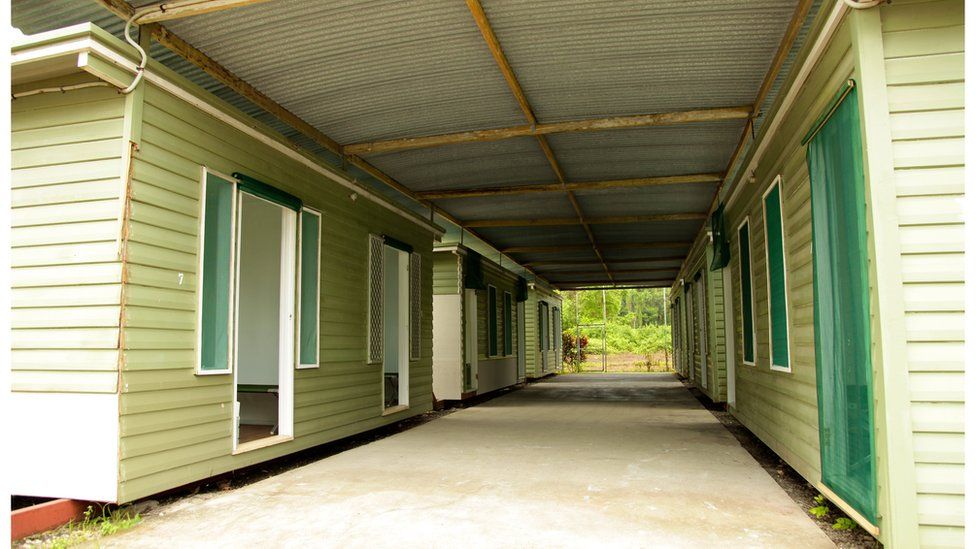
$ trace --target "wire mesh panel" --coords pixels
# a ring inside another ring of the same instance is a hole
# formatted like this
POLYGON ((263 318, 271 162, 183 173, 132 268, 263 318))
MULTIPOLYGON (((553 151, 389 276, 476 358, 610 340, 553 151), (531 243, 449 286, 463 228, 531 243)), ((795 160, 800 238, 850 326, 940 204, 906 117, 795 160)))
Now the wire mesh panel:
POLYGON ((415 252, 410 254, 409 277, 409 302, 410 306, 409 317, 410 359, 415 360, 419 359, 421 354, 421 275, 421 255, 415 252))
POLYGON ((383 239, 375 235, 370 235, 369 240, 368 290, 369 294, 368 329, 368 363, 380 363, 383 358, 383 326, 384 270, 383 239))
POLYGON ((822 471, 822 482, 873 523, 877 524, 877 493, 873 384, 872 373, 866 208, 859 113, 856 94, 849 93, 809 143, 808 160, 811 183, 811 205, 814 276, 814 315, 822 471))

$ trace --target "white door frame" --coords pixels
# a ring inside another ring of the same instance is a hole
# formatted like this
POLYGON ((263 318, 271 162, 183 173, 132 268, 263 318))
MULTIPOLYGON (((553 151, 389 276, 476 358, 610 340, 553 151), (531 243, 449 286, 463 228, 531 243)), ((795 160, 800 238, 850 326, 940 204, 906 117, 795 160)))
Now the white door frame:
POLYGON ((238 410, 236 404, 238 400, 237 382, 238 378, 238 346, 240 282, 241 234, 243 229, 243 198, 245 193, 251 198, 261 200, 280 209, 282 213, 280 267, 278 378, 278 434, 247 443, 240 451, 246 451, 293 439, 294 431, 294 372, 295 332, 297 319, 295 314, 297 269, 296 241, 297 235, 297 212, 281 205, 243 191, 237 193, 236 202, 237 219, 235 226, 234 297, 233 399, 235 415, 232 431, 232 453, 239 452, 238 410))
POLYGON ((525 337, 525 319, 524 302, 519 301, 516 305, 517 325, 516 331, 518 340, 517 345, 517 381, 523 381, 526 376, 525 337))
MULTIPOLYGON (((464 289, 465 344, 465 351, 464 362, 470 364, 471 374, 471 382, 470 391, 477 391, 478 385, 477 381, 478 363, 478 325, 477 294, 475 289, 464 289)), ((462 393, 465 392, 464 382, 462 378, 462 393)))

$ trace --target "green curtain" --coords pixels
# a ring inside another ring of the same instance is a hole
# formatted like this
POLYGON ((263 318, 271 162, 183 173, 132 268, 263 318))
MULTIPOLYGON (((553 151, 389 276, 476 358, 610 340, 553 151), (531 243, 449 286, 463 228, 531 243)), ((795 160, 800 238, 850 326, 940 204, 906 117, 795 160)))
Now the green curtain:
POLYGON ((768 262, 767 269, 768 273, 769 327, 771 331, 771 366, 786 368, 790 368, 790 360, 788 334, 787 292, 786 283, 785 246, 783 231, 781 184, 776 183, 764 198, 765 230, 768 262))
POLYGON ((464 288, 469 289, 482 290, 486 288, 482 264, 482 256, 475 251, 468 249, 465 257, 464 274, 464 288))
POLYGON ((203 257, 201 279, 200 369, 204 371, 221 371, 230 369, 230 290, 232 246, 233 241, 232 224, 234 193, 233 183, 208 173, 206 177, 204 192, 205 199, 201 253, 203 257))
POLYGON ((304 209, 301 214, 301 248, 300 252, 301 270, 300 309, 300 365, 318 365, 319 297, 320 216, 304 209))
POLYGON ((724 207, 724 203, 720 203, 716 210, 711 214, 710 222, 712 237, 713 254, 709 269, 713 271, 719 270, 728 265, 730 258, 730 248, 725 224, 724 207))
POLYGON ((755 333, 753 323, 753 307, 751 261, 750 229, 749 224, 745 223, 738 230, 740 273, 740 296, 742 320, 743 360, 749 363, 755 363, 755 333))
POLYGON ((812 238, 814 277, 814 314, 822 470, 822 481, 867 519, 875 523, 877 503, 873 417, 872 374, 870 349, 869 298, 866 233, 866 207, 859 114, 856 93, 849 93, 840 98, 840 103, 808 144, 807 158, 811 181, 812 238))

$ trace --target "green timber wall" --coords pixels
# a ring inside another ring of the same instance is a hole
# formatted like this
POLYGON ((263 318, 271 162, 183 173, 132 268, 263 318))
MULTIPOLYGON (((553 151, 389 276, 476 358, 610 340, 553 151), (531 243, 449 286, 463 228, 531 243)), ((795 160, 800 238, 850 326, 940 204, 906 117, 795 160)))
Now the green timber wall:
MULTIPOLYGON (((820 463, 815 354, 814 349, 811 232, 809 176, 806 163, 806 147, 801 144, 801 139, 840 87, 853 74, 853 59, 847 22, 841 26, 802 87, 796 99, 757 165, 752 182, 744 181, 736 200, 726 206, 726 222, 732 235, 738 235, 737 227, 748 216, 750 223, 753 295, 757 352, 755 365, 744 364, 742 354, 742 309, 738 297, 733 302, 736 367, 736 403, 732 411, 738 419, 812 484, 820 482, 820 463), (787 298, 790 325, 789 336, 791 372, 770 370, 765 245, 765 227, 761 196, 778 174, 782 176, 783 220, 787 276, 787 298)), ((732 295, 740 296, 739 247, 737 238, 731 238, 732 295)))
POLYGON ((963 546, 964 542, 964 295, 964 138, 964 2, 960 0, 900 1, 880 9, 894 183, 883 191, 894 195, 903 292, 909 399, 913 447, 903 449, 914 454, 920 545, 930 547, 963 546))
MULTIPOLYGON (((516 301, 517 276, 483 257, 482 266, 486 288, 489 284, 496 288, 496 326, 498 355, 489 356, 487 312, 488 312, 488 290, 476 290, 478 327, 477 339, 478 343, 478 364, 477 368, 479 380, 488 379, 490 369, 511 368, 513 384, 517 381, 517 363, 518 339, 516 301), (510 325, 512 330, 512 353, 504 356, 503 315, 503 297, 505 292, 511 293, 512 301, 510 325)), ((478 390, 483 393, 485 389, 479 382, 478 390)))
POLYGON ((539 344, 539 331, 538 304, 540 300, 549 303, 550 319, 553 306, 562 309, 562 300, 558 295, 537 283, 534 287, 529 287, 528 298, 524 305, 525 315, 525 328, 526 376, 530 378, 543 376, 558 370, 557 358, 558 352, 561 348, 561 326, 555 330, 555 350, 540 353, 539 344))
POLYGON ((124 356, 121 394, 120 501, 128 501, 218 473, 245 466, 390 423, 431 409, 432 233, 366 199, 351 201, 348 190, 300 163, 152 85, 146 85, 141 147, 136 154, 128 207, 123 328, 124 356), (300 197, 308 206, 322 211, 321 330, 320 368, 295 370, 295 440, 231 456, 233 381, 232 375, 195 375, 194 365, 198 207, 202 165, 226 173, 241 171, 300 197), (380 365, 366 365, 367 245, 369 233, 386 233, 412 245, 422 256, 422 359, 410 363, 410 410, 382 417, 380 365))
MULTIPOLYGON (((11 103, 11 287, 12 311, 11 390, 18 392, 79 393, 116 393, 118 382, 118 350, 122 271, 119 252, 123 162, 127 148, 123 138, 124 99, 112 89, 102 87, 19 98, 11 103)), ((31 83, 30 88, 92 81, 91 77, 77 75, 52 81, 31 83)))

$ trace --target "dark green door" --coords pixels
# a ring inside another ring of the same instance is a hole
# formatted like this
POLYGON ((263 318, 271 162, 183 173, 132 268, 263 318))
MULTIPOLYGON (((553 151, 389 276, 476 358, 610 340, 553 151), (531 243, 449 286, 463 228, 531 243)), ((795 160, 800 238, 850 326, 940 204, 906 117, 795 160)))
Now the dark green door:
POLYGON ((809 144, 807 160, 810 173, 814 271, 814 307, 822 476, 823 483, 869 520, 876 523, 876 485, 869 313, 866 232, 866 202, 857 98, 854 90, 845 96, 809 144))

